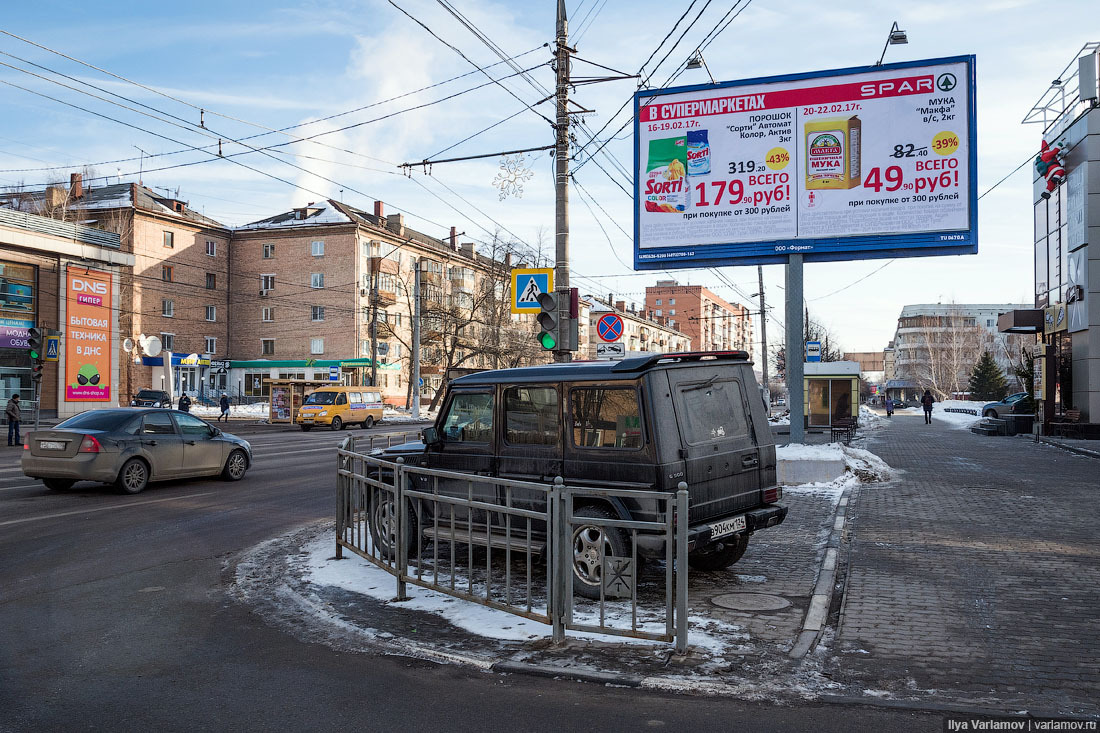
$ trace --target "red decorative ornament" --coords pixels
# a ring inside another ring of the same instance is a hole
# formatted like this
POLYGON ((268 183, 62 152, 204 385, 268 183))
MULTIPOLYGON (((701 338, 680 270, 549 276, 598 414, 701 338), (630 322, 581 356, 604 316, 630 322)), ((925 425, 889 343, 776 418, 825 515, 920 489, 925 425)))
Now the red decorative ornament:
POLYGON ((1064 164, 1068 151, 1068 147, 1064 141, 1060 141, 1051 147, 1044 139, 1041 146, 1041 150, 1035 161, 1036 171, 1046 179, 1046 190, 1041 193, 1042 198, 1048 199, 1055 188, 1065 180, 1067 174, 1064 164))

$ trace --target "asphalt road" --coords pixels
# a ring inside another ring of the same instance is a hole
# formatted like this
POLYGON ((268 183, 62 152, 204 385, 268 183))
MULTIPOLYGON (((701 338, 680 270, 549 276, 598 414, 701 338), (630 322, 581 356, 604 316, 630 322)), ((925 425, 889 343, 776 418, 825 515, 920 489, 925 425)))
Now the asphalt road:
POLYGON ((572 682, 484 673, 407 659, 346 652, 299 641, 269 626, 226 593, 237 554, 304 524, 330 517, 334 505, 334 447, 344 434, 316 431, 251 434, 256 463, 240 483, 197 480, 153 484, 142 494, 125 497, 97 484, 79 484, 68 492, 52 492, 19 472, 17 447, 0 450, 0 731, 135 730, 380 730, 639 730, 695 726, 711 730, 751 729, 757 731, 942 730, 941 716, 861 707, 806 705, 791 707, 716 698, 676 696, 572 682))

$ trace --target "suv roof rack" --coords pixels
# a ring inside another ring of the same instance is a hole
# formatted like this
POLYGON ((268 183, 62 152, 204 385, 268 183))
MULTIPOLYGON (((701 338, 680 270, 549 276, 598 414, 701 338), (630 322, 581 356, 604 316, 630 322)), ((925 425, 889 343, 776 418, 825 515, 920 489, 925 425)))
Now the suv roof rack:
POLYGON ((719 361, 747 361, 750 357, 748 352, 741 350, 732 350, 728 351, 706 351, 657 354, 636 357, 622 360, 611 368, 611 372, 640 371, 662 362, 719 361))

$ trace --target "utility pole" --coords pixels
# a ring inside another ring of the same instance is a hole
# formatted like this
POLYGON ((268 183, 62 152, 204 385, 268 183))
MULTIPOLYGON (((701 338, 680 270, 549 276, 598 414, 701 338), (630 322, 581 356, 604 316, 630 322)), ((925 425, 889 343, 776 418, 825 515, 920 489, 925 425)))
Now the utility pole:
POLYGON ((803 254, 790 254, 786 268, 786 315, 785 319, 786 339, 786 369, 788 393, 788 405, 790 409, 790 424, 789 443, 804 443, 805 437, 804 413, 805 409, 804 381, 805 344, 804 325, 804 314, 808 315, 808 311, 803 311, 803 254))
MULTIPOLYGON (((569 283, 569 237, 568 192, 570 145, 568 98, 571 49, 567 46, 568 24, 564 0, 558 0, 556 28, 556 95, 555 154, 556 158, 555 193, 556 214, 555 221, 555 288, 558 298, 568 297, 569 283)), ((569 350, 559 348, 554 351, 555 361, 562 362, 571 361, 573 353, 569 350)))
POLYGON ((420 348, 421 326, 421 290, 420 286, 421 272, 421 264, 418 257, 414 263, 414 275, 413 294, 414 304, 412 343, 412 378, 411 391, 413 395, 412 417, 417 420, 420 416, 420 348))
POLYGON ((371 277, 370 303, 372 312, 370 324, 371 354, 371 387, 378 387, 378 382, 377 366, 378 356, 377 329, 378 305, 378 269, 380 262, 376 262, 372 256, 369 260, 372 268, 371 277))
POLYGON ((758 264, 758 277, 759 295, 761 336, 762 340, 761 350, 762 360, 762 376, 765 393, 768 395, 769 407, 771 403, 768 364, 768 359, 766 325, 767 317, 765 306, 765 296, 762 266, 758 264))

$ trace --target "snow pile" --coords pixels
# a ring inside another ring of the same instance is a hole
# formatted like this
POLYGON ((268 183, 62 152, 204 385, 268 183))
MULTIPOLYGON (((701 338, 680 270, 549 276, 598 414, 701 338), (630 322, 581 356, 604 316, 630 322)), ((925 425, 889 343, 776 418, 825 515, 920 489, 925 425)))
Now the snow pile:
POLYGON ((848 446, 841 443, 832 443, 821 445, 794 444, 776 447, 777 459, 784 461, 844 461, 845 471, 840 477, 828 482, 817 482, 785 487, 783 493, 821 496, 838 500, 845 489, 864 483, 889 481, 897 474, 884 460, 869 451, 848 446))
POLYGON ((421 424, 434 422, 439 410, 429 411, 425 409, 421 410, 420 419, 414 419, 411 414, 411 411, 392 407, 388 405, 384 407, 383 420, 386 424, 421 424))
POLYGON ((790 411, 786 409, 783 413, 775 415, 769 417, 769 424, 773 426, 790 426, 790 411))
POLYGON ((986 402, 982 401, 947 400, 942 402, 936 402, 933 406, 933 421, 946 423, 955 428, 968 429, 981 419, 980 413, 986 402), (979 415, 945 411, 945 408, 974 410, 979 415))
MULTIPOLYGON (((245 405, 230 404, 230 418, 266 419, 269 415, 269 405, 266 401, 245 405)), ((219 406, 209 406, 193 403, 190 412, 200 417, 207 418, 217 418, 222 414, 219 406)))
POLYGON ((872 410, 865 405, 860 405, 859 412, 859 428, 860 432, 869 431, 873 431, 881 429, 887 424, 887 418, 883 417, 872 410))

